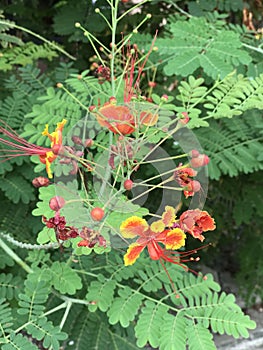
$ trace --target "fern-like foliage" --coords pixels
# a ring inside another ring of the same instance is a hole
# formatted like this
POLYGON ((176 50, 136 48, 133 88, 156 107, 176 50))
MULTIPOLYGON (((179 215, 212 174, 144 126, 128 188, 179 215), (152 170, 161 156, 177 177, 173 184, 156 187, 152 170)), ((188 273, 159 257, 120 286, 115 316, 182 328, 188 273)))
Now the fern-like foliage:
POLYGON ((57 52, 48 44, 38 45, 29 41, 21 46, 10 49, 4 49, 0 58, 0 70, 5 71, 11 70, 15 65, 20 65, 24 66, 28 64, 31 64, 39 59, 45 59, 52 60, 53 58, 58 56, 57 52))
POLYGON ((218 179, 223 174, 231 176, 231 177, 236 176, 240 173, 249 173, 263 169, 263 162, 261 156, 263 149, 263 136, 261 132, 263 125, 260 112, 252 111, 240 117, 235 117, 230 120, 228 119, 221 120, 220 122, 214 121, 210 122, 210 132, 208 133, 203 129, 197 130, 196 134, 203 147, 211 157, 211 163, 208 165, 209 175, 212 179, 218 179))
POLYGON ((248 65, 252 60, 250 56, 242 46, 239 36, 236 32, 223 29, 219 31, 214 25, 202 17, 193 17, 186 21, 181 21, 173 18, 168 26, 169 30, 165 39, 159 39, 157 42, 158 49, 161 56, 165 56, 168 63, 165 64, 164 71, 168 76, 175 74, 185 76, 191 74, 201 67, 207 75, 215 79, 224 77, 240 65, 248 65))
POLYGON ((125 267, 119 266, 112 275, 107 277, 100 274, 97 279, 88 286, 88 293, 86 298, 90 303, 89 309, 94 312, 98 308, 108 315, 110 324, 114 325, 118 323, 125 328, 130 326, 132 322, 136 321, 135 331, 138 347, 142 348, 149 344, 154 348, 167 349, 186 349, 186 344, 192 349, 216 349, 209 328, 220 334, 226 333, 235 337, 248 337, 247 329, 254 328, 255 324, 242 311, 235 303, 235 296, 220 293, 220 287, 213 279, 211 275, 207 275, 205 280, 201 276, 197 277, 176 266, 169 266, 168 270, 171 278, 174 282, 173 288, 164 270, 156 263, 148 264, 145 259, 144 265, 136 262, 136 266, 125 267), (128 285, 125 278, 121 280, 119 272, 127 270, 128 275, 132 269, 133 281, 133 286, 128 285), (155 299, 152 294, 165 288, 165 292, 161 298, 155 299), (118 283, 114 282, 118 275, 118 283), (198 344, 195 342, 198 337, 198 344))

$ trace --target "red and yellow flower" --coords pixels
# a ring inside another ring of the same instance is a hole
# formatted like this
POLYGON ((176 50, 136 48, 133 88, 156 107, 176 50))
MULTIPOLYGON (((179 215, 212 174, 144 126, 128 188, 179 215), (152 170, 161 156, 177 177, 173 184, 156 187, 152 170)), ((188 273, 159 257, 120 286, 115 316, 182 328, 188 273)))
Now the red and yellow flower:
POLYGON ((44 147, 36 145, 27 141, 21 137, 11 128, 3 122, 1 123, 5 126, 0 126, 0 132, 5 138, 0 137, 0 143, 9 147, 6 149, 0 149, 4 153, 0 157, 6 160, 16 157, 23 156, 28 156, 37 155, 42 163, 46 165, 46 170, 49 178, 52 178, 51 163, 56 159, 60 149, 62 145, 62 131, 67 121, 64 119, 58 123, 55 132, 49 133, 47 124, 42 134, 46 136, 50 139, 51 143, 51 148, 44 147))
POLYGON ((175 209, 169 206, 166 206, 165 211, 162 216, 162 219, 154 222, 150 225, 146 222, 146 220, 136 216, 133 216, 127 219, 121 224, 120 231, 124 238, 133 238, 138 237, 135 243, 132 243, 129 247, 124 257, 125 265, 132 265, 137 259, 142 251, 147 247, 151 259, 156 260, 163 259, 167 261, 170 261, 169 255, 167 255, 167 251, 177 250, 185 245, 186 235, 180 227, 172 228, 176 221, 175 209))
POLYGON ((124 238, 134 238, 138 237, 136 241, 130 245, 124 257, 124 261, 125 265, 132 265, 138 258, 143 250, 147 247, 150 258, 154 260, 164 260, 185 267, 182 263, 200 259, 198 258, 188 258, 191 254, 196 253, 200 248, 190 251, 177 252, 177 250, 185 246, 186 232, 192 235, 193 237, 203 241, 205 237, 200 234, 204 231, 215 230, 215 225, 214 220, 206 211, 202 211, 198 209, 186 211, 176 220, 175 209, 167 205, 161 219, 149 225, 146 220, 136 216, 133 216, 125 220, 120 227, 120 232, 124 238))
POLYGON ((216 228, 214 220, 208 213, 207 211, 202 211, 199 209, 195 209, 193 210, 188 210, 183 213, 180 217, 179 222, 180 220, 180 226, 184 231, 189 233, 190 234, 195 238, 199 239, 202 243, 205 238, 202 234, 202 232, 207 232, 205 231, 213 230, 216 228))
POLYGON ((149 106, 150 107, 139 111, 137 107, 131 103, 131 100, 135 98, 139 95, 139 85, 142 72, 152 49, 151 48, 141 66, 139 66, 137 60, 138 56, 136 44, 132 50, 129 46, 126 56, 128 58, 125 65, 123 103, 117 105, 117 101, 115 97, 111 97, 109 101, 95 111, 95 115, 99 124, 102 126, 107 128, 114 133, 122 135, 126 135, 132 133, 141 125, 152 126, 156 124, 158 119, 157 113, 153 112, 152 113, 153 105, 149 106), (135 79, 135 71, 136 65, 138 68, 138 73, 135 79))

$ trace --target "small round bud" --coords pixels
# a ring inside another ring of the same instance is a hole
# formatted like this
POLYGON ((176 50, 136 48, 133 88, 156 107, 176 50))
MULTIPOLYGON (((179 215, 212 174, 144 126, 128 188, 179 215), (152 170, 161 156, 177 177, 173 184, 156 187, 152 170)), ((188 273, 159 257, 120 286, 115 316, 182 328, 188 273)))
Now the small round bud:
POLYGON ((93 140, 91 139, 86 139, 84 143, 84 147, 87 148, 92 146, 93 144, 93 140))
POLYGON ((128 191, 130 191, 132 189, 133 185, 133 181, 129 179, 128 179, 124 181, 124 188, 128 191))
POLYGON ((199 151, 194 149, 195 150, 191 150, 189 153, 189 154, 191 158, 196 158, 200 155, 199 151))
POLYGON ((63 84, 61 83, 57 83, 56 87, 57 85, 57 88, 62 88, 63 86, 63 84))
POLYGON ((100 13, 100 9, 99 8, 95 8, 95 13, 100 13))
POLYGON ((92 209, 90 213, 91 217, 94 221, 101 221, 103 219, 104 215, 104 211, 103 209, 99 207, 96 207, 92 209))
POLYGON ((78 28, 82 25, 78 22, 76 22, 75 25, 76 28, 78 28))
POLYGON ((156 46, 154 46, 153 49, 154 52, 158 51, 158 47, 156 46))
POLYGON ((57 211, 59 210, 65 205, 65 201, 63 197, 59 196, 54 196, 56 197, 51 198, 49 202, 49 205, 50 209, 55 210, 53 211, 57 211))
POLYGON ((135 28, 132 32, 135 34, 139 33, 138 32, 137 28, 136 30, 135 28))
POLYGON ((110 105, 111 104, 116 104, 117 103, 117 99, 113 96, 109 98, 110 105))
POLYGON ((90 113, 91 112, 95 110, 96 108, 96 106, 95 105, 91 105, 89 108, 90 113))
POLYGON ((43 187, 47 187, 50 183, 49 179, 41 176, 38 177, 33 179, 32 181, 32 185, 36 188, 43 187))
POLYGON ((149 81, 148 84, 149 87, 154 88, 155 88, 157 84, 155 84, 157 83, 153 81, 149 81))
POLYGON ((207 165, 209 163, 210 159, 207 155, 203 154, 199 154, 198 157, 194 158, 193 157, 190 161, 191 166, 195 168, 201 167, 207 165))
POLYGON ((149 19, 153 16, 151 14, 147 14, 146 17, 148 19, 149 19))
POLYGON ((193 180, 189 182, 186 187, 188 189, 186 190, 192 192, 196 192, 200 191, 201 187, 201 186, 200 182, 196 180, 193 180))
POLYGON ((82 75, 80 73, 77 77, 78 80, 81 80, 82 79, 82 75))
POLYGON ((168 95, 165 94, 161 96, 161 101, 166 102, 168 102, 168 95))

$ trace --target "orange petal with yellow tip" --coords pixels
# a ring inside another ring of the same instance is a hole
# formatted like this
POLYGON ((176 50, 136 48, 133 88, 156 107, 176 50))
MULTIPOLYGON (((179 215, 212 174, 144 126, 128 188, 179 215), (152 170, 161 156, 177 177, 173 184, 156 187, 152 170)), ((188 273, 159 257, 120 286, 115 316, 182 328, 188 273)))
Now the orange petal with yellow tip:
POLYGON ((146 221, 146 220, 136 216, 133 216, 127 219, 123 222, 122 223, 120 227, 120 231, 123 237, 126 238, 133 238, 138 235, 141 236, 145 230, 149 227, 146 221))
POLYGON ((175 229, 167 231, 165 243, 165 247, 166 249, 175 250, 180 248, 184 246, 185 244, 186 235, 185 234, 180 228, 175 228, 175 229))
POLYGON ((156 232, 154 233, 159 233, 163 231, 165 228, 165 227, 164 223, 160 220, 153 222, 150 226, 151 231, 156 232))
POLYGON ((172 206, 167 206, 165 207, 165 211, 162 215, 162 221, 166 227, 170 227, 174 224, 176 217, 176 215, 175 208, 171 207, 172 206))
POLYGON ((124 261, 125 265, 126 266, 134 264, 134 263, 138 258, 145 247, 145 245, 140 245, 136 243, 134 243, 130 245, 124 257, 124 261))

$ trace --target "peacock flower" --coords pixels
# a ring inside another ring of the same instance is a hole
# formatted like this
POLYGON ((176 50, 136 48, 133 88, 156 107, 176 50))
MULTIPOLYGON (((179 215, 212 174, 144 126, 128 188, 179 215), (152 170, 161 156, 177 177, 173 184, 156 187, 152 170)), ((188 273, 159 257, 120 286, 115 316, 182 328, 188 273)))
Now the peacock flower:
POLYGON ((145 65, 152 50, 152 47, 149 51, 142 65, 138 67, 138 74, 135 80, 135 69, 138 64, 137 59, 138 57, 136 44, 133 49, 128 48, 127 56, 128 58, 125 66, 123 103, 118 103, 115 97, 112 98, 102 106, 95 111, 95 113, 98 123, 102 126, 107 128, 114 133, 121 135, 126 135, 132 133, 141 125, 152 126, 156 124, 158 119, 157 113, 153 112, 152 108, 139 111, 134 105, 131 109, 131 100, 135 98, 139 95, 139 84, 142 72, 145 65))
POLYGON ((46 136, 50 139, 51 143, 51 147, 49 148, 36 145, 27 141, 18 135, 13 129, 3 122, 4 126, 0 126, 0 133, 7 138, 0 138, 0 143, 9 147, 1 150, 3 153, 0 158, 5 158, 5 160, 21 156, 30 156, 37 155, 42 163, 46 165, 46 170, 49 178, 52 178, 51 163, 56 159, 60 149, 62 145, 62 131, 67 121, 64 119, 58 123, 55 132, 49 133, 47 124, 42 134, 46 136))
POLYGON ((171 251, 177 250, 185 245, 186 236, 183 230, 178 227, 173 227, 176 222, 175 209, 169 206, 166 206, 161 220, 156 221, 149 225, 146 220, 136 216, 133 216, 125 220, 120 227, 120 232, 124 238, 134 238, 138 237, 136 241, 130 245, 124 257, 124 261, 125 265, 132 265, 138 258, 143 250, 147 247, 150 258, 154 260, 158 260, 162 259, 168 261, 174 262, 174 263, 178 262, 178 258, 173 258, 171 251))
POLYGON ((213 230, 216 228, 214 220, 206 211, 202 211, 199 209, 196 209, 192 210, 188 210, 186 211, 181 215, 179 220, 181 229, 182 229, 190 234, 195 238, 199 239, 202 243, 205 238, 202 234, 202 232, 207 232, 205 231, 213 230))

